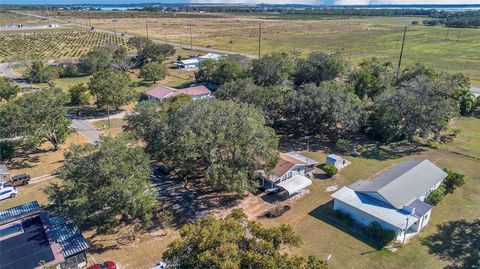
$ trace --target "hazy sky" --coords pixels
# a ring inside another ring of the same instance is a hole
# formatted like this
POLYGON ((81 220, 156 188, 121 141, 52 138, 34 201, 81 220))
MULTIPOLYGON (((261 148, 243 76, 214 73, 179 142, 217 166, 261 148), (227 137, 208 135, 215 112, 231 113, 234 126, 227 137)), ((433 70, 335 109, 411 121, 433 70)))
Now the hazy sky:
MULTIPOLYGON (((160 0, 162 1, 148 0, 46 0, 46 2, 50 4, 108 4, 131 3, 149 3, 153 2, 164 3, 240 3, 258 3, 281 4, 305 4, 328 5, 353 5, 386 4, 480 4, 480 0, 403 0, 160 0)), ((0 0, 0 4, 44 4, 45 0, 0 0)))

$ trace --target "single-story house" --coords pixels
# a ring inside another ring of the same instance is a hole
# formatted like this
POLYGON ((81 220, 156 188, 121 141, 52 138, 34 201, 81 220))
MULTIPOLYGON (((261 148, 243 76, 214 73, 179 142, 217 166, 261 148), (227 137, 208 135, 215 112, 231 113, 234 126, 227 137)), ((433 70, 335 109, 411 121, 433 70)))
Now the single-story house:
POLYGON ((0 268, 5 269, 38 269, 43 268, 39 263, 44 262, 50 265, 55 265, 61 269, 73 269, 85 267, 87 263, 85 253, 90 247, 76 225, 68 218, 64 216, 51 215, 39 206, 38 202, 34 201, 29 203, 7 209, 0 212, 0 268))
POLYGON ((475 97, 476 98, 480 96, 480 87, 478 87, 472 86, 470 89, 470 91, 475 97))
POLYGON ((162 100, 182 94, 186 94, 192 97, 193 100, 201 99, 210 98, 212 97, 211 92, 209 89, 202 85, 196 85, 198 86, 187 87, 189 88, 177 89, 168 87, 160 86, 153 89, 145 94, 147 100, 162 100))
POLYGON ((327 165, 331 165, 339 169, 341 169, 350 164, 350 162, 337 155, 333 154, 329 154, 326 158, 326 163, 327 165))
POLYGON ((267 189, 277 189, 279 188, 286 191, 290 195, 297 193, 312 184, 312 181, 306 177, 314 169, 318 162, 314 160, 294 152, 287 153, 281 153, 279 161, 269 174, 264 175, 261 179, 261 186, 267 189))
POLYGON ((447 175, 444 171, 428 160, 410 160, 402 162, 395 166, 383 172, 371 180, 359 180, 348 186, 343 187, 331 195, 334 199, 334 209, 350 215, 356 223, 362 226, 367 226, 374 221, 378 222, 384 229, 394 230, 396 237, 396 241, 403 242, 407 239, 415 235, 429 222, 431 213, 432 206, 424 201, 429 193, 440 187, 447 175))
POLYGON ((202 64, 202 62, 208 59, 216 61, 220 60, 223 56, 219 54, 212 53, 208 53, 206 54, 201 56, 195 57, 197 56, 192 56, 192 58, 177 61, 176 64, 177 68, 182 69, 194 69, 199 68, 202 64))
POLYGON ((201 63, 201 61, 197 58, 192 58, 190 59, 180 60, 176 62, 176 64, 177 68, 186 69, 194 69, 199 67, 201 63))
POLYGON ((9 179, 9 172, 7 168, 4 164, 0 163, 0 180, 9 179))

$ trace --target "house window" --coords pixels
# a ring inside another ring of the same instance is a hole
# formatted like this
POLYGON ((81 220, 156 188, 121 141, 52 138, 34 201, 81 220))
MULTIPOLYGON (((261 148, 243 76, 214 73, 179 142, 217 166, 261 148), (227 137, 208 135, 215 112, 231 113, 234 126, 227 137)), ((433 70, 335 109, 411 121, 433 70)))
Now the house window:
POLYGON ((425 214, 423 218, 424 221, 426 221, 428 217, 428 214, 425 214))
POLYGON ((285 179, 288 179, 292 177, 292 171, 289 171, 287 174, 287 178, 285 179))

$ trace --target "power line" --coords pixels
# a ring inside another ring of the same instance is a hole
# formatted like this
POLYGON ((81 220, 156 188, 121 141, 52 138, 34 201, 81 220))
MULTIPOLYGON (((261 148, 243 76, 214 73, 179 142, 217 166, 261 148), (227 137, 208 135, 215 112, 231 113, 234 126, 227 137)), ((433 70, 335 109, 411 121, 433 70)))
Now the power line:
POLYGON ((407 29, 407 26, 405 26, 404 31, 402 45, 399 60, 397 72, 397 80, 396 78, 397 83, 399 82, 400 72, 401 65, 403 54, 405 42, 407 29))

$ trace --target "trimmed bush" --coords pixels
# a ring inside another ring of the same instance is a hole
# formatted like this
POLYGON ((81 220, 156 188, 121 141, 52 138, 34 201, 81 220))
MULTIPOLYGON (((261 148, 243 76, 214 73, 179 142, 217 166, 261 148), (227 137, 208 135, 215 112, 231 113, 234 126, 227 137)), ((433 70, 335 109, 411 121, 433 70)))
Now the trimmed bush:
POLYGON ((431 192, 426 199, 426 202, 434 206, 438 205, 445 195, 445 190, 443 186, 431 192))
POLYGON ((383 229, 381 225, 377 222, 375 221, 370 223, 367 227, 365 231, 367 235, 371 237, 385 245, 391 242, 395 237, 395 232, 392 230, 387 229, 383 229))
POLYGON ((445 193, 453 193, 456 188, 461 186, 465 184, 465 176, 462 174, 446 168, 444 168, 444 170, 448 175, 445 179, 443 183, 443 185, 445 189, 445 193))
POLYGON ((331 176, 335 175, 338 171, 338 170, 335 166, 329 165, 324 165, 322 169, 324 170, 327 175, 331 177, 331 176))
POLYGON ((343 223, 347 225, 349 225, 353 223, 353 219, 350 215, 350 214, 342 212, 343 211, 337 210, 333 210, 332 215, 334 217, 343 223))
POLYGON ((278 203, 274 205, 274 207, 266 212, 265 215, 268 218, 276 218, 282 215, 289 210, 290 210, 291 207, 288 205, 282 205, 278 203))

